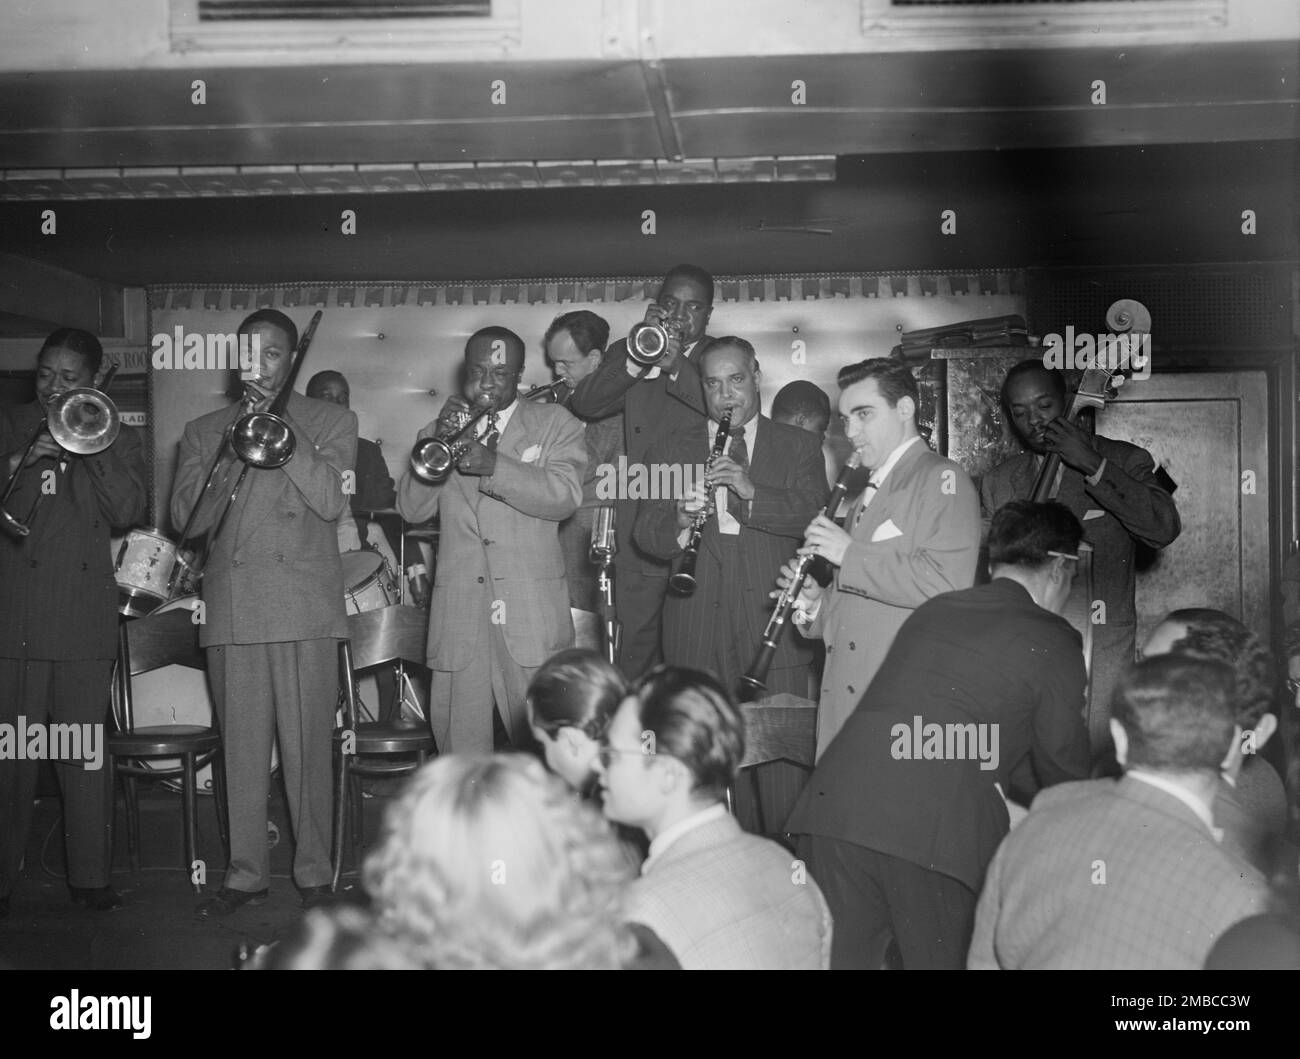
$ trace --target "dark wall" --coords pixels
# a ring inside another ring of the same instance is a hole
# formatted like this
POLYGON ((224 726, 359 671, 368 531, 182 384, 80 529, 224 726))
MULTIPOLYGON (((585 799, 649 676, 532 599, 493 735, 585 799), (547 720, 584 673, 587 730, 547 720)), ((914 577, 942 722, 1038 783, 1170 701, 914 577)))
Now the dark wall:
POLYGON ((126 284, 490 278, 653 274, 679 260, 694 260, 720 273, 1135 265, 1210 262, 1292 262, 1298 260, 1296 146, 1272 143, 1056 151, 891 155, 841 159, 836 183, 475 192, 353 196, 6 203, 0 205, 0 244, 4 249, 94 277, 126 284), (40 213, 51 206, 58 212, 58 235, 40 235, 40 213), (357 235, 340 235, 340 212, 356 210, 357 235), (641 235, 643 210, 655 210, 657 235, 641 235), (941 213, 956 211, 956 235, 940 234, 941 213), (1244 209, 1255 210, 1257 235, 1241 234, 1244 209))

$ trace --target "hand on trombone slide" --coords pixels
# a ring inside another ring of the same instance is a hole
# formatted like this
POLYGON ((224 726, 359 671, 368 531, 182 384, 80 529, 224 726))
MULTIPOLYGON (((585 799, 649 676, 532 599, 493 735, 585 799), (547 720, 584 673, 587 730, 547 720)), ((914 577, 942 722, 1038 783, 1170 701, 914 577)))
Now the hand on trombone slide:
POLYGON ((60 459, 69 454, 44 430, 31 447, 24 461, 22 451, 14 452, 7 457, 6 473, 10 476, 16 474, 19 469, 29 467, 44 458, 60 459))

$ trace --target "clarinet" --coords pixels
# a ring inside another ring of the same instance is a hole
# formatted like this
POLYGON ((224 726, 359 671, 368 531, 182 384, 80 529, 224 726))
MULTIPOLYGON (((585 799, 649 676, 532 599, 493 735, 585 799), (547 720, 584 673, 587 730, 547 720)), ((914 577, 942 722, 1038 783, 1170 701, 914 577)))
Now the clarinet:
MULTIPOLYGON (((696 588, 695 570, 702 541, 704 527, 711 513, 711 503, 707 502, 692 520, 690 536, 678 570, 670 576, 669 587, 679 595, 691 595, 696 588)), ((732 414, 729 408, 720 420, 714 445, 705 467, 705 477, 716 460, 722 456, 728 443, 732 414)))
MULTIPOLYGON (((814 556, 809 553, 798 557, 793 575, 779 596, 772 615, 763 632, 759 647, 751 667, 741 679, 740 698, 745 701, 750 701, 767 690, 765 682, 775 654, 795 604, 808 576, 814 556)), ((847 493, 848 479, 861 464, 861 455, 855 451, 842 468, 821 514, 830 517, 838 508, 847 493)))

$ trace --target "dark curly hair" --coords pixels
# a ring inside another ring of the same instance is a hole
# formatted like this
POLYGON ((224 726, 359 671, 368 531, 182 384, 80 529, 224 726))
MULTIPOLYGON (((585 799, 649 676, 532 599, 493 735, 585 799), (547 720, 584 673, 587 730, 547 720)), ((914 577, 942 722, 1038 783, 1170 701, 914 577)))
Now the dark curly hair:
POLYGON ((1163 622, 1184 625, 1187 632, 1171 646, 1171 652, 1190 658, 1222 662, 1234 669, 1235 681, 1234 707, 1236 720, 1245 732, 1254 728, 1273 705, 1277 679, 1277 670, 1274 658, 1264 642, 1242 623, 1221 611, 1209 608, 1188 608, 1171 612, 1163 622))

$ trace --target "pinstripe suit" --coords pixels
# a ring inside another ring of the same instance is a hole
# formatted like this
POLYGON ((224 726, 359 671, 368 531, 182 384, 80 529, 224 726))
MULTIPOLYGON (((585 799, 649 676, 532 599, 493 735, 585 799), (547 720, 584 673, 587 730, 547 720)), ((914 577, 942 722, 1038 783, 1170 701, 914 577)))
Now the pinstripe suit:
MULTIPOLYGON (((626 339, 611 345, 598 369, 582 380, 568 402, 573 413, 588 421, 624 413, 625 449, 628 466, 647 463, 647 449, 658 440, 672 436, 703 420, 706 414, 698 367, 690 356, 713 340, 706 334, 679 358, 676 378, 661 374, 652 380, 629 375, 626 339)), ((619 497, 615 504, 616 557, 616 609, 624 630, 619 665, 631 679, 638 676, 661 658, 660 625, 669 572, 668 563, 642 552, 634 543, 634 527, 640 500, 619 497)))
POLYGON ((826 641, 827 656, 818 711, 817 754, 819 759, 859 702, 880 667, 900 627, 918 605, 940 593, 970 587, 974 580, 980 533, 978 497, 971 480, 957 464, 929 450, 921 440, 903 453, 858 519, 862 496, 851 506, 845 525, 853 539, 813 622, 801 631, 826 641))
MULTIPOLYGON (((398 485, 398 508, 406 519, 418 523, 438 514, 441 529, 429 624, 428 663, 434 674, 430 702, 432 728, 440 752, 491 751, 493 699, 512 740, 527 738, 524 692, 535 670, 556 651, 572 645, 574 636, 564 561, 558 538, 558 523, 578 509, 587 457, 582 424, 562 407, 518 400, 498 444, 496 470, 488 477, 453 474, 441 485, 426 484, 407 471, 398 485)), ((419 438, 435 435, 435 422, 422 429, 419 438)))
POLYGON ((1041 792, 1025 820, 1003 842, 990 866, 978 907, 967 967, 974 969, 1200 969, 1216 938, 1237 921, 1265 910, 1268 894, 1264 881, 1253 869, 1222 850, 1193 810, 1171 794, 1127 775, 1117 781, 1106 779, 1063 784, 1041 792))
MULTIPOLYGON (((293 879, 302 888, 327 884, 331 877, 331 737, 337 700, 337 640, 348 636, 335 522, 348 506, 341 476, 355 466, 357 416, 339 406, 291 393, 284 415, 298 442, 294 456, 279 469, 251 469, 222 533, 212 545, 201 587, 206 616, 200 634, 222 733, 228 778, 232 860, 224 884, 232 890, 257 891, 269 885, 266 813, 273 736, 277 733, 295 844, 293 879)), ((205 415, 185 426, 171 505, 172 521, 182 525, 198 497, 203 479, 229 425, 241 414, 239 405, 205 415)), ((221 504, 205 502, 195 523, 197 533, 211 529, 221 504)), ((232 478, 241 468, 237 459, 230 468, 232 478)))
POLYGON ((827 904, 813 879, 801 873, 788 852, 772 841, 744 833, 732 816, 724 816, 685 833, 643 867, 643 875, 629 886, 627 897, 627 921, 646 925, 658 935, 686 969, 829 969, 832 924, 827 904))
MULTIPOLYGON (((104 723, 108 710, 110 668, 116 650, 117 594, 109 553, 110 529, 130 526, 143 517, 146 506, 146 475, 140 434, 124 425, 116 442, 104 452, 72 461, 66 472, 53 479, 54 491, 41 498, 26 539, 0 533, 0 723, 14 725, 21 715, 30 723, 104 723)), ((63 795, 70 885, 83 888, 108 886, 110 850, 110 766, 98 770, 85 770, 79 764, 56 767, 63 795)), ((14 884, 29 830, 38 769, 37 761, 0 761, 0 896, 8 896, 14 884)), ((18 451, 28 442, 45 412, 36 402, 0 410, 0 455, 18 451)), ((43 472, 56 469, 56 461, 44 458, 22 472, 7 509, 24 518, 43 486, 43 472)))

